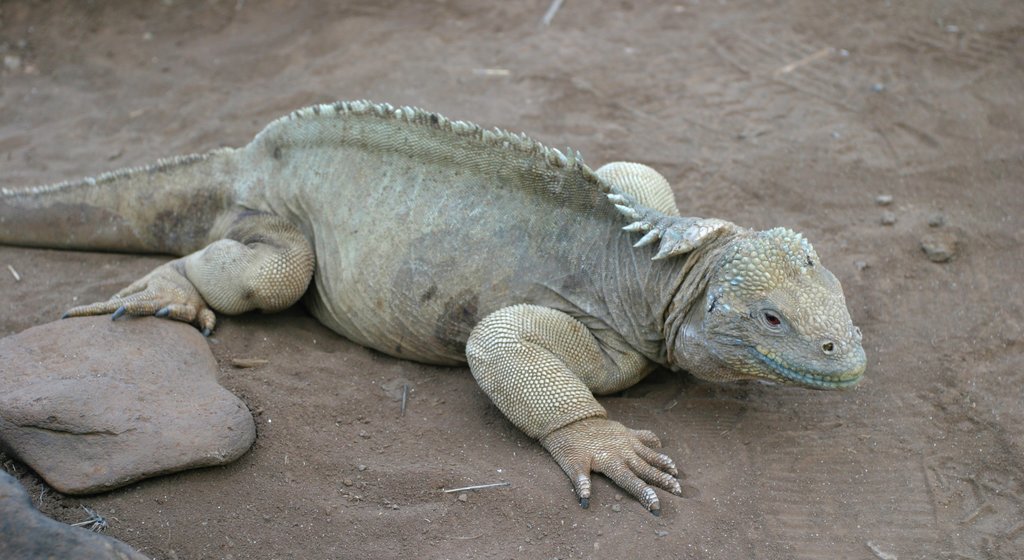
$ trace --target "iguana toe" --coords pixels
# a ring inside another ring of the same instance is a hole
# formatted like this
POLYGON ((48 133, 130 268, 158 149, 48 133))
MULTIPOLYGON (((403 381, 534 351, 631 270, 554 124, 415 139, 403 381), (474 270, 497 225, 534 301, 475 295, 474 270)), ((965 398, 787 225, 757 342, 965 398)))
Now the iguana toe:
POLYGON ((661 445, 651 445, 641 441, 644 445, 635 447, 634 450, 644 461, 662 471, 674 477, 679 477, 679 472, 671 458, 664 454, 654 451, 649 447, 658 447, 661 445))

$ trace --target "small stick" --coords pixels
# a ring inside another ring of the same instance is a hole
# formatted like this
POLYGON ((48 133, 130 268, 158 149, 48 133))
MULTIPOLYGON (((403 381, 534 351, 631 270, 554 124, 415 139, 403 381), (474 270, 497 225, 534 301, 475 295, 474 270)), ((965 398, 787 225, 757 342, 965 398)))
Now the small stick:
POLYGON ((510 70, 502 68, 473 68, 473 73, 477 75, 488 76, 508 76, 511 74, 510 70))
POLYGON ((409 384, 403 384, 403 388, 401 404, 401 417, 405 415, 407 401, 409 388, 409 384))
POLYGON ((550 6, 547 11, 544 15, 541 22, 545 26, 551 25, 550 24, 558 10, 559 10, 564 0, 553 0, 550 6))
POLYGON ((254 358, 233 358, 231 361, 232 366, 236 368, 252 368, 268 364, 270 360, 254 358))
POLYGON ((777 77, 783 74, 787 74, 802 66, 809 64, 819 59, 826 57, 835 52, 835 49, 831 47, 825 47, 801 59, 783 66, 776 70, 773 74, 777 77))
POLYGON ((895 555, 884 551, 875 543, 871 541, 867 541, 866 545, 876 557, 880 560, 896 560, 899 558, 895 555))
POLYGON ((452 489, 443 489, 443 493, 452 493, 470 490, 488 489, 489 488, 499 487, 510 486, 511 482, 499 482, 501 483, 496 483, 464 487, 452 489))
POLYGON ((7 267, 10 272, 14 278, 16 282, 20 282, 21 281, 21 277, 18 272, 14 269, 12 265, 7 265, 7 267))
POLYGON ((479 538, 484 535, 483 534, 483 533, 477 535, 471 536, 450 536, 449 538, 460 540, 471 540, 479 538))

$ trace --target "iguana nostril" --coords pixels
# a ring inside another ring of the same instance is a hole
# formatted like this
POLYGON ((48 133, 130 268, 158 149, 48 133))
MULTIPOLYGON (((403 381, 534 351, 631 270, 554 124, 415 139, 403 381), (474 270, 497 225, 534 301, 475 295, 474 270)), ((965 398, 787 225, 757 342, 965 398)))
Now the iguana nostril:
POLYGON ((822 349, 825 354, 831 354, 835 351, 835 346, 833 342, 829 341, 822 344, 822 349))

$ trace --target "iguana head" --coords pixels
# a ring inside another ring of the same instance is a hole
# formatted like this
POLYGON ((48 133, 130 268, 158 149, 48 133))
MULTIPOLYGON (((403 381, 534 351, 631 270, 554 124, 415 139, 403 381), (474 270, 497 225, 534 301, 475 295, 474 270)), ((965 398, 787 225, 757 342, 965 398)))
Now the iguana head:
POLYGON ((861 331, 852 324, 840 283, 832 273, 821 265, 813 248, 801 235, 783 227, 740 237, 729 244, 719 268, 713 272, 707 289, 702 328, 706 347, 723 367, 692 372, 700 377, 741 379, 750 378, 820 389, 835 389, 851 387, 859 381, 865 369, 866 359, 861 343, 861 331))

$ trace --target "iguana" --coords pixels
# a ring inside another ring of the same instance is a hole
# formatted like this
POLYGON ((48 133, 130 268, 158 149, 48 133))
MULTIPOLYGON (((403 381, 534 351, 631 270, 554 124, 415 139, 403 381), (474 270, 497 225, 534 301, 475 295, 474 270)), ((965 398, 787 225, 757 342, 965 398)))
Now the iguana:
POLYGON ((651 431, 630 429, 610 419, 594 396, 624 390, 659 365, 715 381, 754 379, 826 390, 855 386, 866 367, 859 329, 852 324, 839 281, 822 265, 809 242, 789 229, 749 230, 723 220, 681 217, 667 181, 651 167, 617 161, 592 172, 572 149, 562 153, 522 135, 453 120, 420 109, 359 101, 312 106, 273 121, 244 148, 226 148, 49 186, 0 190, 0 244, 181 255, 103 302, 73 308, 64 315, 152 315, 190 322, 209 335, 217 312, 279 311, 302 299, 317 320, 349 339, 393 356, 431 364, 468 365, 483 391, 510 421, 546 448, 570 479, 581 506, 589 505, 592 472, 604 473, 656 515, 661 508, 655 487, 680 495, 677 468, 651 431))

